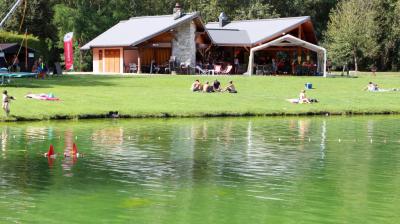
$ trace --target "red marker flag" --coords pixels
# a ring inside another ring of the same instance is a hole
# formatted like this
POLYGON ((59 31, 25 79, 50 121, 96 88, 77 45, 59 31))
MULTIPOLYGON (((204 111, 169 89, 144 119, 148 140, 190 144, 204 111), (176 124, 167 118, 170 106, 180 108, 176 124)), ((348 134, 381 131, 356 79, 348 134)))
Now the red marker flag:
POLYGON ((78 154, 78 150, 76 145, 77 144, 73 143, 72 155, 75 156, 78 154))
POLYGON ((47 156, 50 157, 55 155, 54 150, 54 146, 51 144, 47 153, 47 156))
POLYGON ((65 68, 68 72, 68 70, 73 70, 74 57, 73 56, 73 32, 69 32, 71 33, 67 33, 64 37, 64 50, 65 64, 65 68))

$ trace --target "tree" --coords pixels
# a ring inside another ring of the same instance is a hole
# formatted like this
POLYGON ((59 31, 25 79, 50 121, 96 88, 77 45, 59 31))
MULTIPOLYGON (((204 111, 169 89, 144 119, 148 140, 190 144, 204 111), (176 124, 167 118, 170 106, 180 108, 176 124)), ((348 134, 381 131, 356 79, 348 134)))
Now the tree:
POLYGON ((248 6, 243 6, 235 11, 234 19, 237 20, 261 19, 271 18, 275 18, 279 16, 271 5, 266 3, 263 3, 259 0, 252 0, 248 6))
POLYGON ((373 2, 362 0, 347 0, 339 3, 337 7, 332 11, 325 36, 325 44, 328 50, 329 56, 334 64, 339 65, 349 64, 348 63, 353 61, 356 72, 358 70, 359 59, 371 58, 377 55, 378 47, 376 37, 376 33, 378 29, 376 22, 374 20, 376 13, 373 2))
POLYGON ((380 30, 377 34, 378 43, 380 43, 379 52, 375 61, 377 61, 380 68, 384 70, 393 69, 391 70, 396 70, 399 62, 400 39, 400 13, 400 0, 374 0, 375 6, 375 10, 377 11, 375 20, 378 24, 380 30))
POLYGON ((329 18, 329 14, 332 9, 338 4, 339 0, 271 0, 267 1, 263 1, 269 3, 273 7, 277 14, 278 14, 282 17, 305 16, 310 16, 313 22, 315 29, 317 37, 321 38, 323 33, 326 29, 329 18))

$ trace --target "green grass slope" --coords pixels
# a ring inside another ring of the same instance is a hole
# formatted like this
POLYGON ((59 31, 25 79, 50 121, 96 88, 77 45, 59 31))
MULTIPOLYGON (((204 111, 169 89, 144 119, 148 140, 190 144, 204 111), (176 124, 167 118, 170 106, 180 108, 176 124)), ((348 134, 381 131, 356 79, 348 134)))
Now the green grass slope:
POLYGON ((356 78, 288 77, 265 77, 255 76, 251 77, 235 76, 115 76, 103 76, 85 75, 65 76, 43 80, 29 79, 16 79, 10 84, 2 86, 2 90, 7 89, 9 94, 17 98, 11 105, 11 111, 12 117, 6 118, 4 113, 0 114, 2 120, 40 120, 62 118, 73 118, 100 117, 111 111, 117 111, 123 116, 131 117, 194 116, 255 115, 285 115, 308 114, 322 114, 326 112, 333 114, 345 114, 358 113, 362 114, 377 113, 400 113, 400 92, 384 92, 374 93, 361 91, 369 81, 377 82, 382 88, 400 88, 400 73, 380 73, 375 78, 364 74, 356 78), (218 79, 225 86, 229 80, 233 80, 239 92, 238 94, 220 93, 194 93, 190 91, 190 86, 195 79, 199 79, 203 82, 218 79), (306 82, 311 82, 315 88, 307 91, 307 95, 312 98, 317 98, 320 102, 315 104, 299 105, 289 103, 285 99, 298 97, 306 82), (58 102, 48 102, 24 98, 27 93, 52 93, 62 99, 58 102))

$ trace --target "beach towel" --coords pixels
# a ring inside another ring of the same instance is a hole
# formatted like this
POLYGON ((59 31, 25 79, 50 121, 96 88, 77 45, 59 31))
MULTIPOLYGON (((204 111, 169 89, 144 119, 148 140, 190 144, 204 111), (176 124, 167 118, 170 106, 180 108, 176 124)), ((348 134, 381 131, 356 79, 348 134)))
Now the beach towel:
POLYGON ((287 99, 287 101, 290 101, 288 102, 298 104, 300 100, 298 99, 287 99))
POLYGON ((31 99, 41 100, 52 101, 59 101, 60 99, 56 97, 55 97, 51 94, 45 94, 41 93, 43 94, 28 94, 24 97, 31 99))

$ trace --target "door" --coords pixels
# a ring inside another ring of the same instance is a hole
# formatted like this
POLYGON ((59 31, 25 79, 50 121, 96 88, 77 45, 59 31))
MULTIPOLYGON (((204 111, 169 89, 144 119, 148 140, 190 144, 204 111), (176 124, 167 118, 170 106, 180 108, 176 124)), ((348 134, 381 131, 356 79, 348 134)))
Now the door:
POLYGON ((105 52, 105 72, 118 73, 120 73, 120 50, 118 49, 106 49, 105 52))
POLYGON ((103 50, 99 50, 99 67, 98 71, 101 72, 103 72, 103 50))

